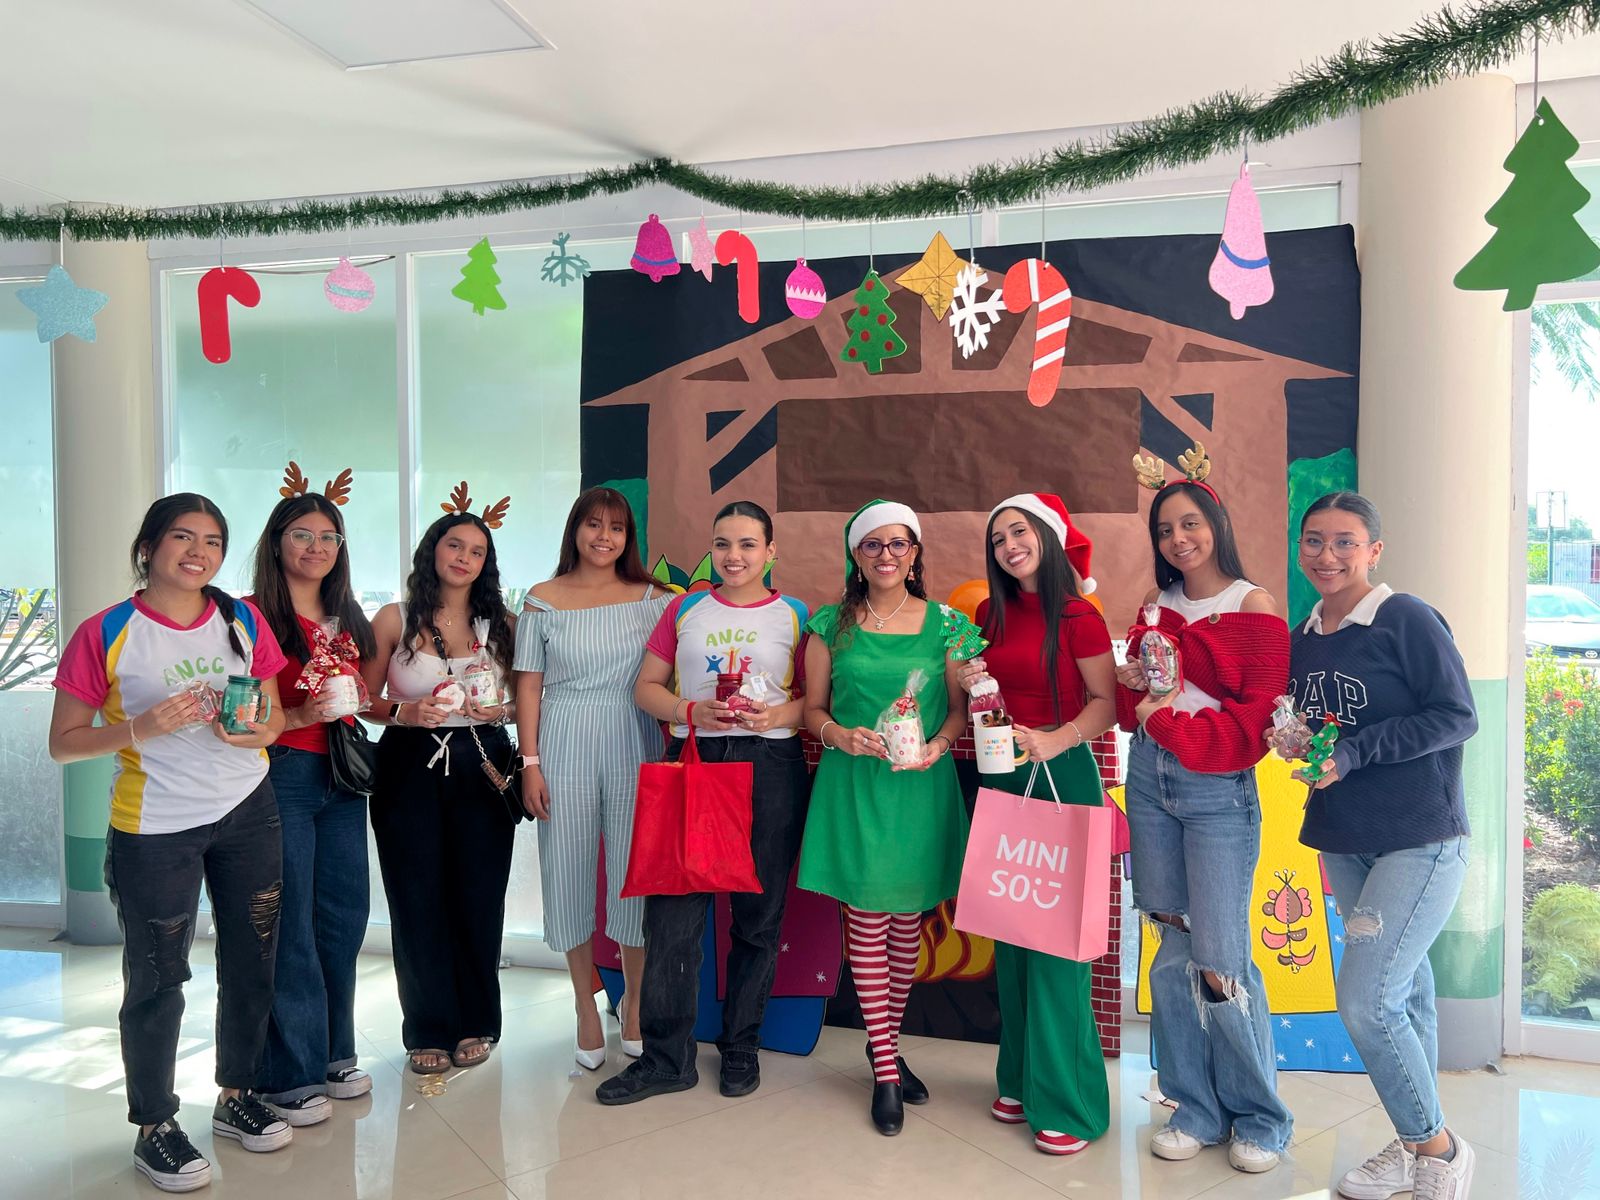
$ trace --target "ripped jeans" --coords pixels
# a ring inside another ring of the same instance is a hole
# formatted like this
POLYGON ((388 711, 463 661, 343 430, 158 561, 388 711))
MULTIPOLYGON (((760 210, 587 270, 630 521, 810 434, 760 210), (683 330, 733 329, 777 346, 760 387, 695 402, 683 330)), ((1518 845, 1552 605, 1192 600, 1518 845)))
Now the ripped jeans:
POLYGON ((1413 1145, 1428 1141, 1445 1127, 1437 1090, 1437 1020, 1433 974, 1427 954, 1454 907, 1466 873, 1468 838, 1457 837, 1417 847, 1375 854, 1323 854, 1324 866, 1345 924, 1344 951, 1336 983, 1338 1012, 1363 1060, 1372 1083, 1400 1139, 1413 1145))
POLYGON ((1289 1143, 1294 1121, 1277 1094, 1275 1053, 1263 976, 1252 960, 1250 945, 1251 895, 1260 842, 1260 810, 1253 771, 1207 775, 1189 770, 1142 732, 1135 734, 1130 750, 1126 793, 1131 842, 1133 904, 1148 918, 1158 914, 1184 923, 1150 922, 1160 941, 1150 973, 1152 1042, 1161 1091, 1178 1105, 1169 1125, 1209 1145, 1235 1139, 1281 1153, 1289 1143), (1205 979, 1207 971, 1231 986, 1231 994, 1218 994, 1205 979))
POLYGON ((112 829, 108 836, 105 877, 124 937, 123 961, 124 997, 118 1016, 131 1123, 155 1125, 178 1113, 175 1070, 184 999, 182 985, 191 978, 189 962, 202 880, 208 889, 216 932, 217 998, 215 1037, 217 1085, 224 1088, 254 1088, 273 998, 274 966, 282 888, 282 856, 279 812, 270 782, 264 778, 257 788, 217 822, 170 834, 132 834, 112 829))

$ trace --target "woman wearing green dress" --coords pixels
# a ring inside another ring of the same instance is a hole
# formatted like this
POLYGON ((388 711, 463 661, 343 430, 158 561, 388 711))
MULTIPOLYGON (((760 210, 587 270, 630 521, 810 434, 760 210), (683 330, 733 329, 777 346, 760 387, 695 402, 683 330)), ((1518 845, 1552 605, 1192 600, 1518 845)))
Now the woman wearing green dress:
POLYGON ((906 505, 876 500, 856 512, 845 528, 846 576, 841 603, 822 608, 806 626, 806 728, 826 747, 815 778, 799 868, 799 886, 837 898, 844 904, 848 959, 868 1036, 875 1081, 870 1116, 881 1134, 895 1135, 903 1128, 903 1103, 926 1103, 928 1092, 899 1056, 899 1029, 916 969, 922 913, 955 895, 959 885, 968 819, 949 751, 965 720, 964 697, 948 652, 959 640, 977 636, 962 614, 926 599, 918 517, 906 505), (892 766, 876 724, 920 669, 923 681, 915 696, 927 737, 925 757, 913 766, 892 766))

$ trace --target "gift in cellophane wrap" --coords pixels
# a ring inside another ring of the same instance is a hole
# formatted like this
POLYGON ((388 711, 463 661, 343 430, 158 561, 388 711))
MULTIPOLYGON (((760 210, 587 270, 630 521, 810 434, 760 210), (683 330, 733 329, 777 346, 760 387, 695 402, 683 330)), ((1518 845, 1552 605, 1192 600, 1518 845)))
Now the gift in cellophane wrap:
POLYGON ((1312 732, 1303 718, 1296 710, 1294 696, 1282 695, 1276 698, 1272 717, 1273 727, 1272 743, 1275 751, 1282 758, 1292 761, 1305 759, 1312 740, 1312 732))
POLYGON ((366 700, 365 690, 357 668, 359 653, 350 634, 342 630, 339 618, 332 615, 318 622, 311 638, 311 652, 295 685, 298 689, 306 691, 311 699, 316 699, 326 690, 330 696, 328 715, 337 718, 354 715, 361 709, 366 700))
POLYGON ((475 639, 472 647, 473 659, 462 672, 462 682, 468 702, 479 708, 492 708, 500 703, 499 679, 486 645, 489 629, 489 621, 483 617, 473 621, 475 639))
POLYGON ((913 766, 921 763, 926 755, 926 743, 916 694, 926 682, 926 672, 919 669, 912 671, 901 694, 880 716, 876 730, 884 739, 890 762, 897 766, 913 766))
POLYGON ((727 701, 730 712, 755 711, 754 705, 758 702, 768 707, 786 702, 788 698, 786 690, 774 680, 769 671, 758 670, 745 674, 738 689, 727 701))
POLYGON ((1143 621, 1146 628, 1140 643, 1140 661, 1150 694, 1157 697, 1167 695, 1181 687, 1181 680, 1178 650, 1171 640, 1157 628, 1159 621, 1159 605, 1152 603, 1144 606, 1143 621))

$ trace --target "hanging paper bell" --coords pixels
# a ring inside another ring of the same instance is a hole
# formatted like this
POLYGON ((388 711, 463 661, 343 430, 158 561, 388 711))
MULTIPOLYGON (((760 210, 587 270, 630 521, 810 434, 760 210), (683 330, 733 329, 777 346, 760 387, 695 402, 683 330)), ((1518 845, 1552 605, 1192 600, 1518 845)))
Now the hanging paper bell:
POLYGON ((1212 290, 1229 302, 1231 317, 1236 320, 1243 318, 1248 308, 1265 304, 1273 297, 1274 287, 1259 201, 1245 164, 1230 190, 1221 240, 1207 276, 1212 290))
POLYGON ((346 312, 360 312, 370 306, 375 296, 375 283, 370 274, 352 264, 348 257, 341 257, 338 264, 324 279, 324 291, 329 302, 335 309, 346 312))
POLYGON ((804 257, 797 259, 795 268, 786 279, 785 296, 790 311, 796 316, 809 320, 818 316, 826 305, 827 295, 825 286, 819 275, 808 266, 804 257))
POLYGON ((663 277, 680 273, 680 265, 675 252, 671 235, 661 223, 657 214, 650 214, 648 219, 639 229, 635 250, 630 261, 633 269, 650 277, 653 282, 659 282, 663 277))

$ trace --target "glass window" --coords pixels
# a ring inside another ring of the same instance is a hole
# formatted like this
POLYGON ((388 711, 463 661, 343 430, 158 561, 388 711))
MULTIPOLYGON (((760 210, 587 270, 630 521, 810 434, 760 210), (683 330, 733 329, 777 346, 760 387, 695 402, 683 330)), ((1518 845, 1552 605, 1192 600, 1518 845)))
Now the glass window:
POLYGON ((31 281, 0 281, 0 425, 7 433, 0 441, 0 486, 7 501, 0 509, 0 722, 0 821, 0 900, 55 903, 60 901, 60 859, 63 843, 61 770, 47 757, 46 744, 53 697, 50 685, 57 653, 51 347, 38 341, 34 315, 17 301, 16 292, 31 281))
MULTIPOLYGON (((1103 202, 1050 204, 1045 213, 1045 230, 1050 240, 1104 237, 1220 233, 1226 213, 1227 191, 1210 195, 1103 202)), ((1265 231, 1321 227, 1339 224, 1339 186, 1331 184, 1275 190, 1258 188, 1265 231)), ((1000 213, 999 240, 1002 245, 1039 240, 1040 234, 1040 208, 1036 205, 1000 213)))

